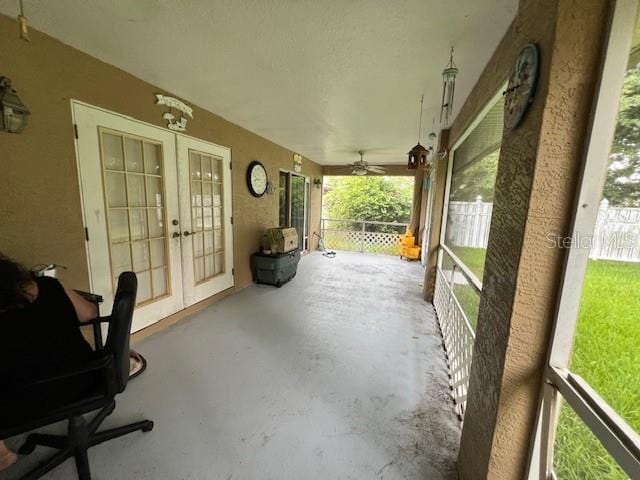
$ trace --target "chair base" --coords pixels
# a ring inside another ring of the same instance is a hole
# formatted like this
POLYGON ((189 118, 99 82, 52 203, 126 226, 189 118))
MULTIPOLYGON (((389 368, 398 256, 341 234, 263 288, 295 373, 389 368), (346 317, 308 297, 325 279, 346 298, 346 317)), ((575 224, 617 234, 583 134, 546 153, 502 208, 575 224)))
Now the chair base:
POLYGON ((68 425, 68 435, 30 434, 19 450, 19 454, 27 455, 33 452, 38 445, 54 448, 60 451, 45 460, 32 470, 20 478, 20 480, 36 480, 55 468, 71 457, 75 459, 79 480, 91 480, 91 476, 87 452, 89 448, 102 443, 137 431, 148 432, 152 430, 155 424, 151 421, 146 420, 98 432, 97 430, 107 416, 111 414, 115 407, 115 400, 105 407, 88 423, 82 416, 70 417, 68 425))

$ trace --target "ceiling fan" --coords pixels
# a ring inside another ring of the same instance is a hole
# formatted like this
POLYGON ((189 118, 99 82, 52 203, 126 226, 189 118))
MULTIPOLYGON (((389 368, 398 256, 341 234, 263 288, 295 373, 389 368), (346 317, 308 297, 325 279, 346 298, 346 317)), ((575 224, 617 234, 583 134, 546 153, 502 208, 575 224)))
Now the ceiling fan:
POLYGON ((364 151, 360 150, 357 152, 360 156, 360 160, 355 162, 352 164, 353 168, 352 173, 353 174, 361 176, 365 175, 369 172, 378 173, 385 173, 386 171, 384 167, 375 165, 370 165, 365 161, 363 159, 364 151))

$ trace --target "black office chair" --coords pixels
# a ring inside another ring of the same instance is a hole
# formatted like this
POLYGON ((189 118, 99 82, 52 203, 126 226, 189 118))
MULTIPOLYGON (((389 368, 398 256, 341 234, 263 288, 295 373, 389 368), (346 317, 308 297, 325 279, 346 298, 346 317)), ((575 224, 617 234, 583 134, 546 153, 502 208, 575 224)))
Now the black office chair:
POLYGON ((103 380, 96 391, 73 403, 54 410, 43 411, 26 423, 8 427, 0 427, 0 438, 6 438, 64 420, 68 420, 68 432, 67 436, 34 433, 29 435, 18 452, 24 455, 31 454, 38 445, 56 448, 59 451, 22 477, 21 480, 37 480, 72 456, 74 456, 79 480, 91 480, 87 451, 89 448, 115 438, 137 431, 150 432, 153 428, 153 422, 149 420, 141 421, 109 430, 97 431, 102 423, 115 409, 115 396, 125 390, 129 377, 129 340, 137 289, 137 278, 133 272, 125 272, 120 275, 111 315, 107 317, 100 317, 88 323, 96 325, 103 323, 109 324, 106 344, 97 359, 81 367, 54 377, 31 382, 23 388, 63 381, 77 376, 92 373, 101 376, 103 380), (100 410, 88 423, 82 415, 96 410, 100 410))

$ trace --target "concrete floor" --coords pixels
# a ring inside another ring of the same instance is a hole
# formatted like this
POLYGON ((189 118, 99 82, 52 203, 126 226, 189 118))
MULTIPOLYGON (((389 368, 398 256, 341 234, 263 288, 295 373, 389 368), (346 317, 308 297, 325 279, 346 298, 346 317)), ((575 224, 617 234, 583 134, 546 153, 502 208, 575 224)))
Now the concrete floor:
MULTIPOLYGON (((315 253, 302 259, 296 279, 280 289, 255 285, 138 344, 136 348, 148 358, 149 370, 128 385, 106 427, 151 417, 157 428, 149 434, 139 433, 96 447, 89 452, 95 480, 140 480, 339 479, 455 479, 454 467, 460 430, 449 395, 445 364, 432 308, 421 300, 422 269, 418 264, 404 262, 395 257, 342 252, 333 260, 315 253)), ((47 450, 42 448, 0 476, 2 480, 15 478, 47 450)), ((45 477, 49 480, 76 479, 72 460, 45 477)), ((17 445, 19 439, 12 439, 8 445, 17 445)))

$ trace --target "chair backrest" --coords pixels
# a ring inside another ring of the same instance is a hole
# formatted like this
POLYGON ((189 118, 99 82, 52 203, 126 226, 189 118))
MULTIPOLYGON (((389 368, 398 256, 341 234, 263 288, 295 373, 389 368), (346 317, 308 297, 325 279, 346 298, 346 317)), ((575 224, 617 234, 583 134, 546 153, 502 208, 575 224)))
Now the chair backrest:
POLYGON ((132 272, 124 272, 119 275, 117 288, 113 304, 107 339, 104 350, 114 355, 116 370, 116 384, 118 393, 121 393, 126 387, 129 378, 130 366, 129 354, 130 340, 130 335, 134 310, 136 301, 137 287, 138 284, 136 275, 132 272))

